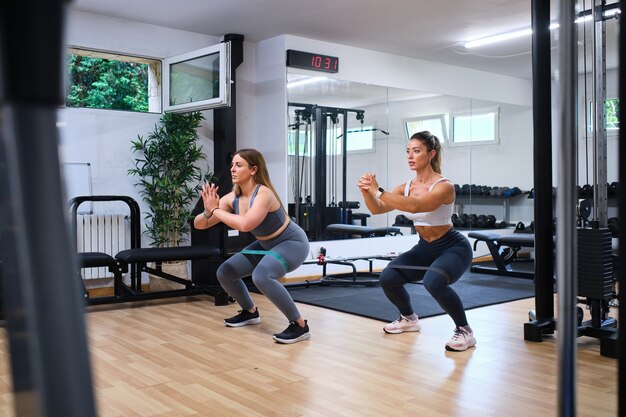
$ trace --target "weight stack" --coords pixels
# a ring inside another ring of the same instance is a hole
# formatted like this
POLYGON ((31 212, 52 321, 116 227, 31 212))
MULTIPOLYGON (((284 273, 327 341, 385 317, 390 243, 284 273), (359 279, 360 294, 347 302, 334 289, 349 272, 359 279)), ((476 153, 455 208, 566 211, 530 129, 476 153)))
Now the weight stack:
POLYGON ((587 229, 577 228, 578 244, 578 295, 589 299, 608 300, 612 299, 613 285, 612 239, 609 229, 587 229))

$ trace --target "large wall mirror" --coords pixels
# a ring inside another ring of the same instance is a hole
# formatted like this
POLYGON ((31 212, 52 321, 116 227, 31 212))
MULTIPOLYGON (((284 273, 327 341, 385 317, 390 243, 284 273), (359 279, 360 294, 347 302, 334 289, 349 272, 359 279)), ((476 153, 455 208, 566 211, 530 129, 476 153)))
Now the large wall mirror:
POLYGON ((443 175, 458 185, 456 212, 459 221, 456 226, 463 229, 501 227, 504 221, 509 225, 522 221, 529 225, 533 215, 532 201, 526 201, 532 185, 532 112, 530 107, 381 86, 292 73, 288 73, 288 120, 289 159, 288 200, 290 213, 305 230, 311 240, 329 240, 337 237, 325 233, 325 225, 335 223, 375 226, 400 226, 403 234, 411 233, 411 226, 398 224, 399 211, 373 216, 369 214, 356 183, 363 172, 375 172, 382 187, 389 189, 407 181, 414 176, 406 161, 406 144, 411 134, 426 129, 436 134, 443 143, 444 160, 443 175), (488 216, 493 216, 493 222, 485 224, 488 216))

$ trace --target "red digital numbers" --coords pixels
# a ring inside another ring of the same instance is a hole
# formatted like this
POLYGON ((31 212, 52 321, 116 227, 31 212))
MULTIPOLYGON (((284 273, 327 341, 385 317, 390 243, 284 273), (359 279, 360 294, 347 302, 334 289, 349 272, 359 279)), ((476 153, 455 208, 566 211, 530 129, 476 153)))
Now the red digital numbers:
POLYGON ((324 57, 317 55, 311 57, 311 67, 327 70, 337 70, 337 64, 338 60, 333 60, 331 57, 324 57), (333 66, 333 61, 335 62, 333 66))
POLYGON ((339 59, 336 57, 293 50, 287 50, 287 66, 333 73, 338 72, 338 65, 339 59))

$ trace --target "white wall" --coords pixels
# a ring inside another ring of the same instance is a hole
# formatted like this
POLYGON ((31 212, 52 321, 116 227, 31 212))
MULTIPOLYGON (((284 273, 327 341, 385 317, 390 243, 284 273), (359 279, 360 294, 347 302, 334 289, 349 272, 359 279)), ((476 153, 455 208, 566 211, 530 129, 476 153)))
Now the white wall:
MULTIPOLYGON (((145 207, 134 184, 137 180, 127 175, 127 170, 132 167, 133 158, 130 141, 153 130, 161 115, 121 111, 63 108, 58 113, 60 132, 60 154, 61 162, 82 162, 91 164, 92 190, 94 195, 114 194, 131 196, 137 200, 145 212, 145 207)), ((67 44, 76 47, 128 54, 159 59, 218 43, 220 39, 213 37, 97 15, 73 11, 68 15, 67 36, 67 44)), ((209 165, 213 167, 213 147, 212 112, 204 112, 206 120, 199 131, 201 144, 208 157, 209 165)), ((118 208, 102 207, 102 211, 114 211, 118 208)))

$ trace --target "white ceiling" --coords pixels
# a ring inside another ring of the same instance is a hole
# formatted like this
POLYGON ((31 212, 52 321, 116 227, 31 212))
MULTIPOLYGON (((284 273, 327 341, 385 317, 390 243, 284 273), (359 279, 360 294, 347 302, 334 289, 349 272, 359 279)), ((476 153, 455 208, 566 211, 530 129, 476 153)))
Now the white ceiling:
MULTIPOLYGON (((70 4, 73 9, 220 37, 228 33, 242 34, 247 41, 256 42, 283 34, 288 34, 346 45, 530 79, 531 75, 531 37, 466 51, 460 44, 465 41, 528 27, 531 23, 531 0, 318 0, 312 1, 288 0, 77 0, 70 4)), ((553 21, 556 17, 556 0, 551 0, 553 21)))

